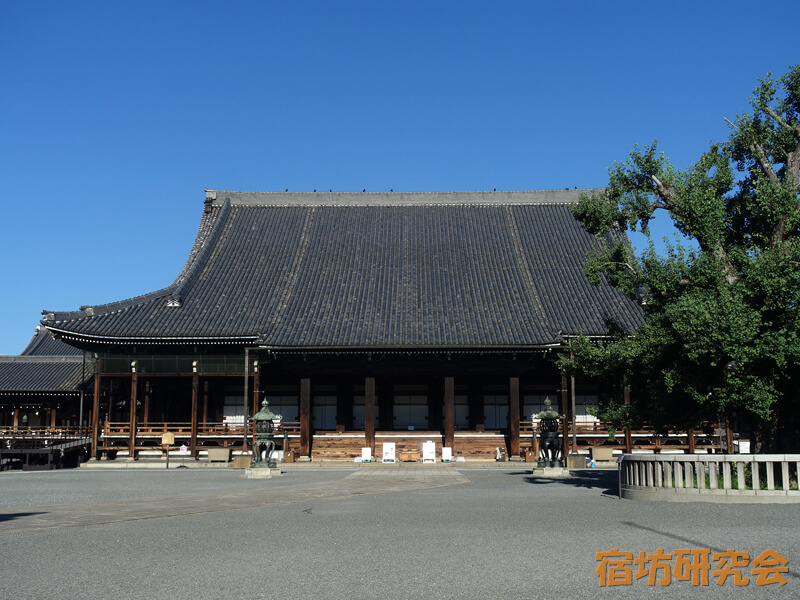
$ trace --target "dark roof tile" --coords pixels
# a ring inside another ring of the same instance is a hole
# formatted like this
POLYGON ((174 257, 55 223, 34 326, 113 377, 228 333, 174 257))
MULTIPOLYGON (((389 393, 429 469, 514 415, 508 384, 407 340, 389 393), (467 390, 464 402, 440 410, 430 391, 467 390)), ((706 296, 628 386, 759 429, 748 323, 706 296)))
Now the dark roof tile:
POLYGON ((481 192, 413 194, 313 194, 210 192, 196 240, 186 265, 172 286, 140 297, 79 312, 47 315, 43 323, 60 334, 110 342, 149 341, 258 340, 264 345, 289 348, 519 347, 558 343, 560 333, 603 334, 608 317, 632 328, 641 322, 639 307, 606 285, 592 286, 583 275, 584 258, 596 242, 571 215, 568 205, 578 199, 579 190, 543 192, 481 192))

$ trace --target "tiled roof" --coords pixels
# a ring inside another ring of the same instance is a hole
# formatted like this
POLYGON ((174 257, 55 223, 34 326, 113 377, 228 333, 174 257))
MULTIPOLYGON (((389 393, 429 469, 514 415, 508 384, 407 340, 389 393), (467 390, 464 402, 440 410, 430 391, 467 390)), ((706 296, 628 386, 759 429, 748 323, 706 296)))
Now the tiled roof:
POLYGON ((83 360, 80 350, 55 339, 45 330, 40 330, 33 338, 20 356, 0 356, 0 395, 15 395, 76 393, 84 377, 88 380, 93 375, 93 364, 88 360, 84 369, 83 360))
POLYGON ((37 326, 36 332, 26 347, 21 353, 21 356, 51 356, 55 357, 68 356, 77 356, 81 354, 81 350, 73 346, 67 344, 50 334, 47 330, 37 326))
POLYGON ((131 299, 70 313, 45 313, 43 323, 59 335, 104 343, 196 343, 200 341, 238 341, 285 349, 448 348, 504 348, 540 346, 558 343, 562 334, 603 334, 609 317, 632 329, 640 323, 640 308, 605 284, 595 288, 582 274, 585 255, 596 242, 571 215, 568 205, 577 201, 580 190, 529 192, 470 192, 406 194, 209 192, 196 241, 184 268, 171 287, 131 299))

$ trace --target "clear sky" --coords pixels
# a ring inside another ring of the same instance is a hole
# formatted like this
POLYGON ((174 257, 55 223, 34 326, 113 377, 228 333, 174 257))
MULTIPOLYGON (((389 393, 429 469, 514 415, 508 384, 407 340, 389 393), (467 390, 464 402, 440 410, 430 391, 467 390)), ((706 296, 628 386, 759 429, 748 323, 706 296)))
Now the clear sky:
POLYGON ((626 157, 633 145, 659 140, 660 148, 680 167, 689 166, 712 141, 727 138, 725 119, 747 111, 747 97, 768 70, 780 75, 800 59, 797 30, 800 3, 706 2, 609 2, 279 1, 66 1, 6 0, 0 3, 0 180, 3 189, 0 246, 0 354, 19 354, 30 339, 43 310, 70 310, 136 296, 171 284, 187 257, 199 223, 205 188, 232 190, 436 191, 549 189, 605 186, 608 167, 626 157))

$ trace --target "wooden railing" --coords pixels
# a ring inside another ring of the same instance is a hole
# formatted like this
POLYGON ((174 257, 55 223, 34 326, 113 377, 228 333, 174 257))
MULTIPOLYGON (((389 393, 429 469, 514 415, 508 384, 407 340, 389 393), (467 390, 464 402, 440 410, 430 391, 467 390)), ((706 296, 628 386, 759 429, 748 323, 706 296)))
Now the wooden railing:
MULTIPOLYGON (((630 431, 632 449, 651 450, 656 453, 663 451, 678 450, 686 451, 697 450, 715 450, 721 448, 721 440, 719 434, 707 434, 700 429, 691 432, 672 430, 662 433, 651 427, 644 426, 630 431)), ((613 445, 625 448, 625 431, 616 430, 607 423, 599 421, 582 423, 578 422, 574 428, 572 422, 567 421, 567 430, 569 438, 568 442, 571 447, 574 436, 577 440, 578 449, 601 445, 613 445)), ((538 430, 538 420, 522 421, 520 425, 520 438, 523 445, 532 439, 534 432, 538 430)))
POLYGON ((800 455, 723 455, 719 454, 693 455, 623 455, 619 462, 619 497, 642 500, 733 502, 800 502, 800 490, 798 486, 798 474, 800 470, 800 455))
MULTIPOLYGON (((167 432, 171 432, 177 436, 186 437, 190 436, 192 431, 191 423, 181 422, 163 422, 159 423, 136 424, 136 437, 155 437, 167 432)), ((197 424, 197 437, 244 436, 243 424, 220 423, 197 424)), ((101 435, 108 438, 117 437, 130 437, 130 422, 104 422, 102 428, 101 435)), ((287 422, 279 424, 275 429, 275 437, 283 436, 285 430, 291 436, 299 435, 299 422, 287 422)), ((248 435, 253 434, 252 423, 248 427, 248 435)))
MULTIPOLYGON (((81 432, 78 426, 60 426, 56 427, 38 426, 34 427, 24 426, 10 427, 0 427, 0 439, 71 439, 78 438, 81 432)), ((89 435, 89 429, 85 426, 82 431, 84 437, 89 435)))

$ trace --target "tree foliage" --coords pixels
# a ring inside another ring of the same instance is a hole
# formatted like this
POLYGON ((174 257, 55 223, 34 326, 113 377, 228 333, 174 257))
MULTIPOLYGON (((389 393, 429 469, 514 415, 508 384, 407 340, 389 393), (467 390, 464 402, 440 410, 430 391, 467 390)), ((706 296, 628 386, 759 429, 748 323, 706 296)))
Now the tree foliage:
POLYGON ((611 331, 611 341, 599 346, 582 337, 570 343, 571 358, 562 358, 562 367, 574 374, 599 376, 609 390, 600 411, 621 425, 647 421, 658 426, 695 427, 700 421, 734 413, 754 424, 769 449, 797 449, 800 389, 800 64, 776 80, 770 75, 760 81, 750 101, 752 111, 728 122, 732 130, 728 141, 711 145, 694 165, 684 170, 674 168, 654 143, 643 148, 634 147, 627 160, 613 165, 605 193, 583 198, 573 211, 577 218, 602 241, 602 247, 588 258, 586 274, 595 281, 602 277, 643 304, 645 321, 638 332, 611 331), (640 231, 649 236, 649 222, 658 211, 665 212, 688 242, 677 239, 659 254, 652 243, 636 257, 622 231, 640 231), (618 384, 624 377, 630 386, 632 404, 622 410, 618 384))

